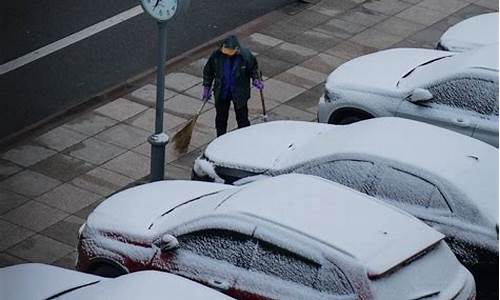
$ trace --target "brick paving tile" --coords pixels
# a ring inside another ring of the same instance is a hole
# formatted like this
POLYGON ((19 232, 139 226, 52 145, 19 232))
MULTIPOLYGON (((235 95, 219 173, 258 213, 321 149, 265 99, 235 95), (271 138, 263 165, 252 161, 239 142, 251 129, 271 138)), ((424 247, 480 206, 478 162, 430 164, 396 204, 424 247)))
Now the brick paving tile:
POLYGON ((56 154, 56 151, 47 148, 43 146, 31 144, 25 144, 11 149, 2 155, 1 158, 12 162, 25 167, 28 167, 34 164, 55 154, 56 154))
MULTIPOLYGON (((127 97, 130 98, 139 103, 151 107, 156 107, 156 89, 157 89, 156 85, 148 84, 130 93, 127 97)), ((165 89, 164 94, 164 100, 167 100, 179 94, 171 90, 165 89)))
POLYGON ((133 182, 133 179, 123 175, 98 167, 74 179, 71 183, 76 186, 81 188, 98 194, 102 196, 108 196, 117 190, 133 182))
POLYGON ((30 230, 38 232, 54 224, 68 216, 68 214, 60 210, 51 207, 36 201, 30 201, 14 209, 3 215, 0 218, 30 230))
POLYGON ((63 126, 73 130, 87 135, 92 136, 106 129, 115 125, 117 121, 107 117, 94 113, 88 113, 74 120, 70 121, 63 126))
POLYGON ((150 173, 150 161, 148 157, 139 154, 134 152, 129 151, 102 165, 102 167, 115 172, 123 175, 137 180, 144 177, 150 173))
POLYGON ((117 146, 111 144, 94 138, 89 139, 84 141, 65 150, 65 154, 67 154, 85 161, 98 165, 103 163, 117 156, 126 151, 124 148, 117 146))
POLYGON ((107 104, 96 109, 95 112, 99 113, 106 116, 119 121, 123 121, 134 116, 147 109, 148 107, 126 99, 120 98, 107 104))
POLYGON ((140 128, 135 127, 127 124, 121 123, 102 132, 95 136, 96 139, 124 148, 129 149, 134 147, 144 142, 152 133, 140 128))
POLYGON ((85 223, 85 219, 75 216, 69 216, 69 217, 47 228, 40 233, 41 234, 48 237, 65 244, 76 248, 78 241, 78 235, 76 234, 81 226, 85 223))
POLYGON ((169 89, 171 89, 177 92, 182 92, 202 82, 202 78, 185 73, 169 73, 165 78, 165 86, 169 89))
POLYGON ((3 251, 11 247, 25 239, 34 234, 34 232, 14 224, 1 220, 0 221, 0 236, 2 237, 0 240, 0 251, 3 251))
POLYGON ((94 165, 79 159, 75 158, 62 154, 57 154, 44 160, 31 167, 31 169, 41 174, 54 178, 63 182, 71 181, 72 179, 81 175, 94 168, 94 165))
POLYGON ((0 190, 0 215, 6 213, 11 210, 16 208, 29 201, 30 199, 26 197, 10 191, 4 190, 0 190))
POLYGON ((49 148, 57 151, 61 151, 84 140, 88 138, 88 135, 83 134, 64 127, 60 126, 46 133, 35 139, 35 141, 49 148))
POLYGON ((26 263, 26 261, 22 259, 15 257, 6 253, 0 252, 0 268, 19 264, 26 263))
POLYGON ((22 169, 21 167, 9 161, 2 159, 0 159, 0 180, 1 180, 12 175, 21 171, 22 169))
POLYGON ((10 177, 0 182, 0 189, 5 189, 29 197, 35 197, 40 195, 58 186, 61 182, 55 179, 33 171, 25 170, 10 177))
POLYGON ((66 183, 41 196, 35 199, 40 202, 41 202, 65 212, 70 213, 74 213, 95 202, 102 198, 101 196, 97 194, 80 188, 68 183, 66 183))
POLYGON ((68 245, 64 244, 42 235, 37 234, 25 240, 13 247, 7 250, 7 253, 28 261, 32 262, 45 263, 49 264, 60 259, 66 255, 74 251, 74 248, 68 245))

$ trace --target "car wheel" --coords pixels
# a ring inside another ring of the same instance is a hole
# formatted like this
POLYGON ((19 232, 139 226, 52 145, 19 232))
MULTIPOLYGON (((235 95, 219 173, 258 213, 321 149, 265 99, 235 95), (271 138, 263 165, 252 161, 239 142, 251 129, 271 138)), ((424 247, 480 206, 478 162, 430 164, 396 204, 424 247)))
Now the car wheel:
POLYGON ((115 278, 125 274, 127 273, 122 269, 118 267, 113 266, 109 264, 98 264, 100 265, 96 265, 94 268, 93 267, 89 273, 100 276, 105 277, 111 278, 115 278))
POLYGON ((335 112, 332 114, 329 120, 329 124, 344 125, 350 124, 353 123, 364 120, 373 118, 374 117, 370 114, 361 110, 355 109, 344 109, 335 112))

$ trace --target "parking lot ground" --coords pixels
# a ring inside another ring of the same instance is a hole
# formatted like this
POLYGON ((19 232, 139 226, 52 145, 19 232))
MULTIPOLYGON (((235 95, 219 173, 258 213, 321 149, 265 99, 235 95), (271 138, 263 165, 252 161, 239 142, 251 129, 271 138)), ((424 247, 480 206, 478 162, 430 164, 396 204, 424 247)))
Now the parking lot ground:
MULTIPOLYGON (((0 267, 25 262, 40 262, 73 268, 76 255, 75 249, 78 229, 90 212, 108 196, 125 187, 144 180, 150 170, 150 147, 146 140, 153 130, 155 114, 154 108, 156 91, 155 79, 151 77, 131 92, 109 100, 105 104, 81 111, 78 115, 60 119, 34 131, 31 135, 0 152, 0 267)), ((269 120, 294 120, 315 121, 317 101, 324 91, 324 83, 329 73, 345 61, 377 50, 398 47, 416 47, 433 48, 442 33, 450 26, 468 17, 498 10, 498 0, 388 0, 372 1, 350 0, 322 0, 299 11, 288 8, 273 12, 268 16, 266 25, 255 31, 238 31, 242 44, 255 52, 265 78, 265 94, 269 120)), ((212 49, 179 61, 169 68, 166 76, 165 129, 172 137, 200 107, 201 70, 212 49)), ((166 157, 166 175, 168 179, 190 179, 193 161, 216 135, 214 124, 215 110, 210 103, 198 120, 188 154, 178 154, 168 145, 166 157)), ((252 124, 262 122, 260 100, 257 92, 253 88, 249 108, 252 124)), ((237 125, 232 111, 228 127, 234 129, 237 125)))

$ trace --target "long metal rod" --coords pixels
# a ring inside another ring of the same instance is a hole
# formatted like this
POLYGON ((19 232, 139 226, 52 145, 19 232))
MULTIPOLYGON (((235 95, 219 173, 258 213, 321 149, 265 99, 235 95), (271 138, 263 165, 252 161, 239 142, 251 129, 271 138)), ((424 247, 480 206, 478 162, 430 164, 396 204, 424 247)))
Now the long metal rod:
POLYGON ((166 50, 167 46, 166 26, 166 22, 158 22, 159 42, 158 62, 157 73, 157 84, 156 107, 155 134, 148 139, 151 144, 151 182, 163 180, 165 171, 165 147, 168 142, 168 136, 163 132, 163 128, 165 81, 166 50))

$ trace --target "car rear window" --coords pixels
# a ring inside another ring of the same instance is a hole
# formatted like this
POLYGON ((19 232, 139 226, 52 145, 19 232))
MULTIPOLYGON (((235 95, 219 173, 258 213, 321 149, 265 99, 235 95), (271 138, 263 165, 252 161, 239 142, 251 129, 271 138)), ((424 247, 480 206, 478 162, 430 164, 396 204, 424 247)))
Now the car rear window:
POLYGON ((312 288, 320 292, 338 295, 350 295, 355 293, 349 281, 342 271, 336 266, 330 263, 323 265, 294 253, 271 244, 264 241, 259 240, 253 260, 249 270, 277 277, 281 279, 312 288))
POLYGON ((377 198, 387 200, 392 202, 408 204, 425 208, 429 208, 445 210, 450 210, 448 205, 445 199, 437 187, 431 183, 423 179, 409 173, 389 167, 384 167, 379 181, 375 189, 374 194, 377 198))

